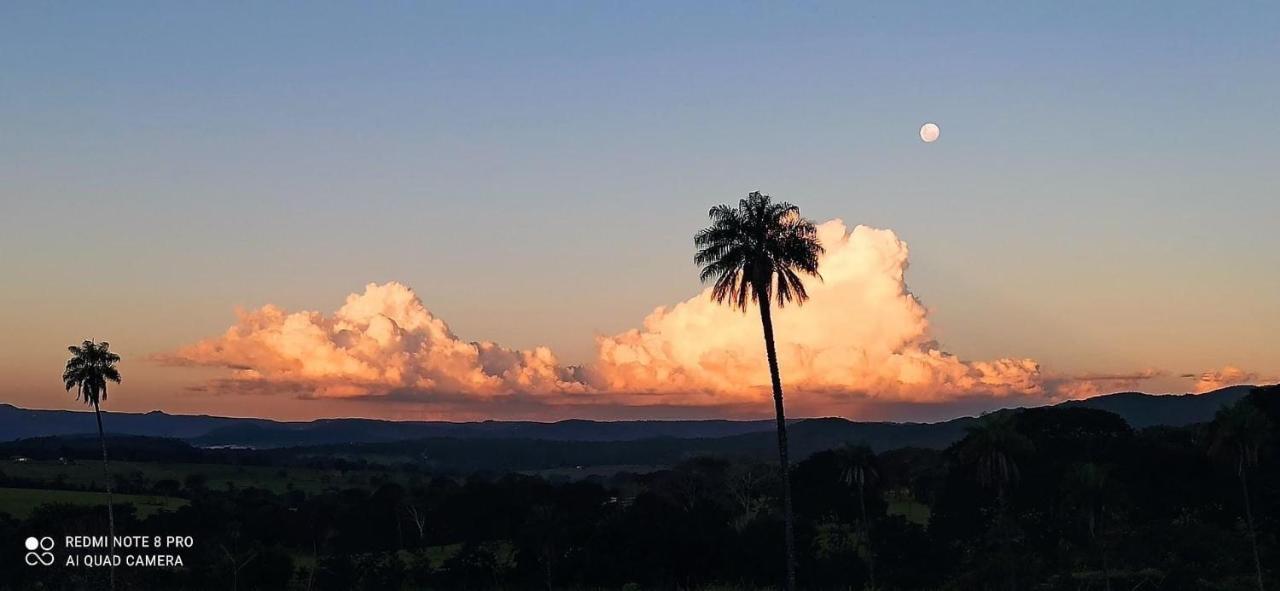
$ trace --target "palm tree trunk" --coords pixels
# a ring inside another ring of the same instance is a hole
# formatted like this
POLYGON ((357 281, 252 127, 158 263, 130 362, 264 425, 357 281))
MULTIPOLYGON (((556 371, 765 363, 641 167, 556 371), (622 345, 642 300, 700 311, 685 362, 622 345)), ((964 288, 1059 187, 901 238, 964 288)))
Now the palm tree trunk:
POLYGON ((1004 557, 1008 561, 1009 575, 1009 591, 1017 591, 1017 582, 1016 563, 1010 559, 1013 553, 1012 526, 1013 517, 1009 508, 1006 489, 1007 483, 1002 483, 997 490, 998 514, 997 518, 998 522, 1000 540, 1004 557))
POLYGON ((1249 491, 1248 492, 1246 473, 1242 465, 1239 472, 1242 489, 1247 527, 1252 548, 1258 591, 1265 591, 1262 571, 1253 520, 1249 491))
POLYGON ((109 574, 110 588, 114 591, 115 530, 111 479, 108 467, 108 458, 104 432, 99 405, 95 403, 94 406, 102 453, 103 466, 109 522, 109 543, 111 560, 109 574))
POLYGON ((867 557, 868 577, 871 589, 877 589, 875 576, 874 555, 874 551, 871 540, 871 529, 865 502, 865 484, 859 481, 859 502, 861 511, 864 540, 867 550, 867 557))
POLYGON ((792 490, 789 474, 789 456, 782 387, 776 353, 770 306, 766 291, 756 290, 761 296, 759 300, 760 311, 768 360, 770 369, 775 407, 777 436, 783 489, 784 539, 786 558, 786 591, 795 591, 795 571, 794 534, 792 500, 792 490))
POLYGON ((1092 546, 1093 551, 1097 553, 1103 574, 1105 591, 1111 591, 1111 580, 1108 565, 1107 553, 1099 537, 1098 531, 1102 528, 1101 521, 1106 508, 1100 505, 1097 509, 1090 504, 1087 522, 1090 542, 1092 546))
POLYGON ((310 568, 307 581, 306 591, 311 591, 315 572, 318 567, 318 543, 313 539, 313 551, 311 568, 310 568))

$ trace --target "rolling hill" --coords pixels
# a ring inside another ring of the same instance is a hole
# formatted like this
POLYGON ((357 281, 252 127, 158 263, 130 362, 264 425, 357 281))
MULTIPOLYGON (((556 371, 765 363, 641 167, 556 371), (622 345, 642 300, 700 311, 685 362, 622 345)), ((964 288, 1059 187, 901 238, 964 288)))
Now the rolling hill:
MULTIPOLYGON (((773 421, 694 420, 616 421, 567 420, 555 422, 509 421, 459 422, 406 422, 364 419, 325 419, 307 422, 286 422, 263 419, 218 417, 201 415, 173 415, 155 411, 147 413, 104 412, 104 421, 110 434, 182 439, 198 447, 239 446, 263 448, 355 443, 381 443, 425 438, 476 439, 506 439, 581 442, 632 441, 657 438, 692 439, 725 439, 772 431, 773 421)), ((1061 405, 1103 409, 1118 414, 1136 428, 1158 425, 1178 426, 1207 421, 1221 406, 1233 403, 1249 392, 1251 386, 1237 386, 1197 395, 1153 395, 1134 392, 1118 393, 1065 403, 1061 405)), ((961 436, 973 418, 965 417, 937 423, 858 422, 837 418, 791 421, 813 438, 864 441, 880 449, 906 446, 941 447, 961 436)), ((0 403, 0 442, 47 436, 93 434, 96 425, 87 411, 31 410, 0 403)))

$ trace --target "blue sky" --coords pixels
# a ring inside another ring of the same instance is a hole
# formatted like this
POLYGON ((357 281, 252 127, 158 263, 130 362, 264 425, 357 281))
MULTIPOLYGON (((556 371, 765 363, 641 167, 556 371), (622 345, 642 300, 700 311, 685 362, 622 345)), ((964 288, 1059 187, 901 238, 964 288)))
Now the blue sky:
POLYGON ((130 4, 10 3, 0 7, 0 324, 17 336, 0 345, 0 364, 20 375, 0 397, 32 405, 49 389, 42 375, 22 369, 60 363, 62 346, 89 332, 112 335, 139 354, 163 351, 225 329, 237 305, 330 310, 367 282, 396 280, 410 285, 459 335, 522 347, 546 343, 572 363, 591 358, 594 336, 634 327, 653 307, 685 299, 698 290, 690 242, 708 207, 758 189, 798 203, 809 217, 891 228, 912 246, 910 286, 931 310, 936 336, 961 357, 1028 356, 1069 373, 1156 368, 1176 374, 1235 364, 1270 376, 1280 372, 1274 329, 1280 325, 1279 169, 1280 7, 1263 3, 887 3, 881 4, 645 3, 130 4), (927 120, 942 126, 942 140, 924 146, 915 131, 927 120))

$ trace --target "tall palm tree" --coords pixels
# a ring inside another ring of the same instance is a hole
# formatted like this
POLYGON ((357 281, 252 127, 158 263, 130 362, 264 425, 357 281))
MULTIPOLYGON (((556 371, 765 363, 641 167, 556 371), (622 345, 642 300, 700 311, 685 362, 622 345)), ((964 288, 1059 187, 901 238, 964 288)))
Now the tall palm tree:
POLYGON ((1219 410, 1212 425, 1211 454, 1233 464, 1240 483, 1243 497, 1247 531, 1252 547, 1257 587, 1261 591, 1265 590, 1248 485, 1248 473, 1257 466, 1261 449, 1270 435, 1270 421, 1247 397, 1228 407, 1219 410))
POLYGON ((713 283, 712 297, 715 301, 728 304, 745 312, 751 303, 758 304, 771 377, 783 489, 784 535, 786 554, 786 589, 795 590, 794 532, 787 438, 782 387, 777 358, 771 314, 771 301, 781 308, 790 302, 801 304, 809 298, 800 275, 819 277, 818 260, 823 251, 814 224, 800 215, 798 207, 785 202, 773 202, 769 196, 753 191, 734 208, 727 205, 714 206, 708 213, 712 225, 696 233, 694 241, 698 250, 694 260, 701 267, 700 280, 713 283))
MULTIPOLYGON (((109 343, 105 342, 96 343, 91 340, 85 340, 82 344, 67 347, 72 356, 66 363, 62 379, 68 393, 73 387, 77 389, 77 399, 93 406, 95 413, 101 446, 107 501, 111 555, 114 557, 115 543, 115 533, 113 503, 106 445, 100 409, 101 402, 106 400, 108 382, 121 383, 121 375, 115 366, 120 360, 119 356, 109 350, 109 343)), ((114 590, 114 564, 110 571, 110 587, 114 590)))

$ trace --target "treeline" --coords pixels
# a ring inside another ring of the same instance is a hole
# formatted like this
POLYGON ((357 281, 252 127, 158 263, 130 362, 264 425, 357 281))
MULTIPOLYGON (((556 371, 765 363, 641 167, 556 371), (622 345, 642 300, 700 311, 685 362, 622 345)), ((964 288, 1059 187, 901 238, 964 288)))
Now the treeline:
MULTIPOLYGON (((669 465, 702 456, 765 460, 776 457, 776 440, 772 431, 703 438, 652 437, 643 439, 584 442, 552 439, 433 437, 371 443, 345 443, 257 449, 226 447, 197 447, 181 440, 139 436, 107 436, 112 460, 173 462, 265 466, 294 466, 357 469, 386 465, 407 469, 418 468, 453 473, 527 471, 582 466, 669 465)), ((936 424, 857 423, 841 419, 807 419, 794 422, 790 428, 793 450, 802 456, 838 446, 847 441, 863 442, 878 450, 915 446, 942 449, 961 438, 975 419, 965 418, 936 424)), ((0 444, 0 458, 21 456, 46 462, 64 458, 90 462, 100 458, 99 441, 93 436, 36 437, 0 444)))
MULTIPOLYGON (((1116 414, 1084 408, 1034 409, 990 415, 947 450, 903 449, 876 453, 865 447, 847 446, 811 455, 793 468, 800 586, 810 589, 1255 589, 1276 585, 1280 555, 1280 391, 1259 389, 1208 424, 1135 431, 1116 414)), ((192 535, 196 541, 181 571, 118 569, 116 586, 127 589, 750 589, 775 587, 782 573, 777 471, 765 461, 697 457, 664 471, 559 482, 516 474, 433 475, 426 472, 358 489, 274 493, 258 488, 212 489, 193 481, 172 492, 191 498, 190 506, 141 520, 125 506, 117 510, 117 528, 124 534, 192 535)), ((0 539, 17 540, 31 531, 56 536, 103 531, 104 513, 95 507, 45 506, 23 521, 0 515, 0 539)), ((0 562, 4 589, 79 588, 95 585, 106 573, 60 568, 32 569, 20 565, 21 553, 2 552, 0 562)))

